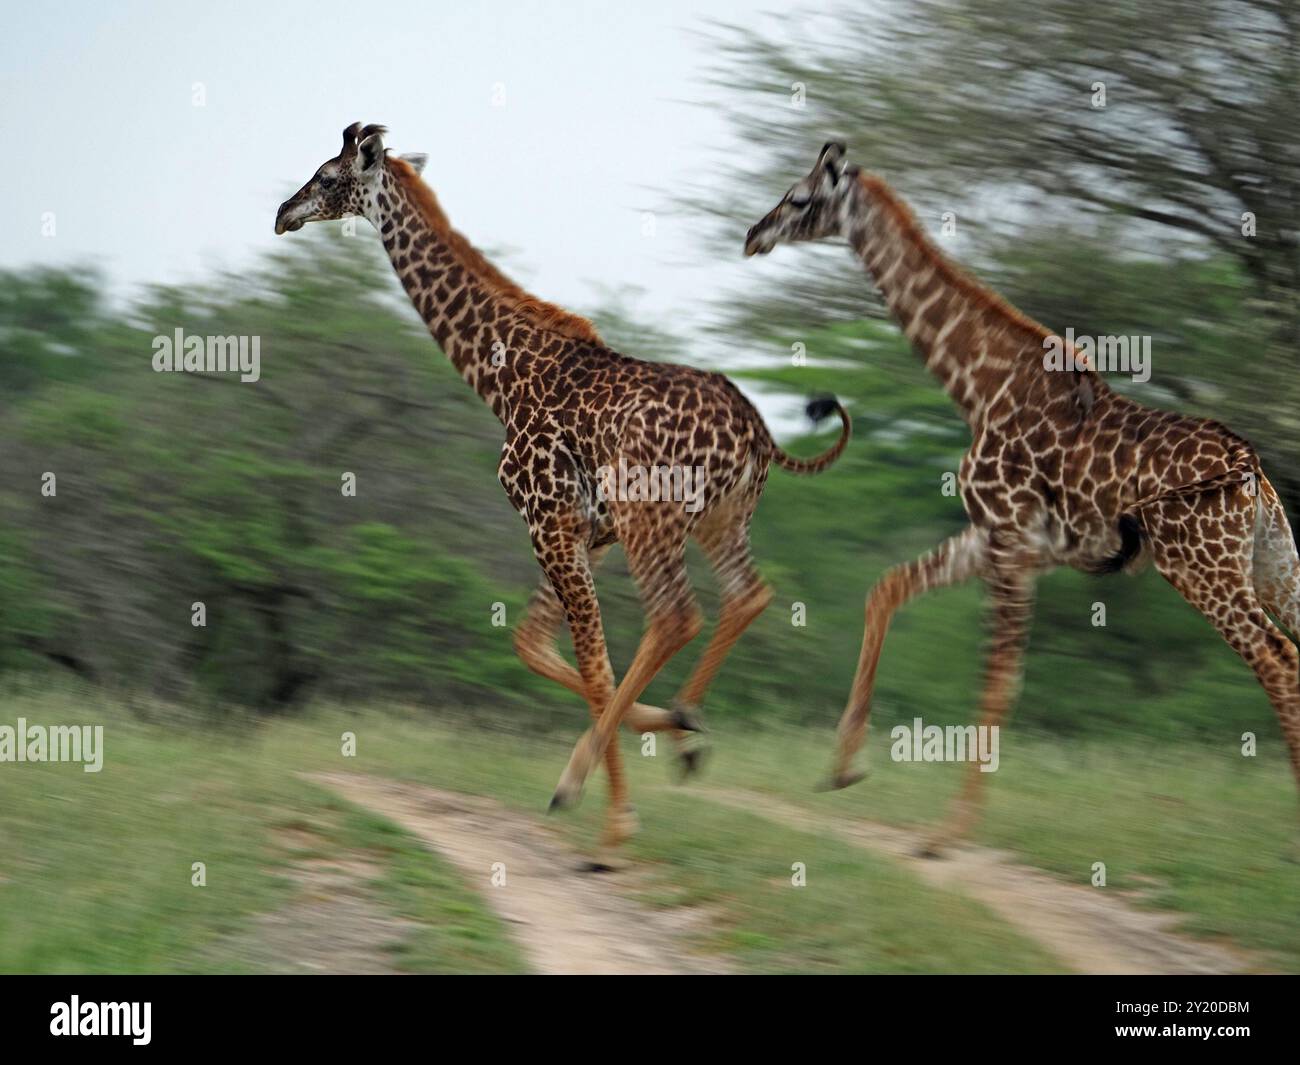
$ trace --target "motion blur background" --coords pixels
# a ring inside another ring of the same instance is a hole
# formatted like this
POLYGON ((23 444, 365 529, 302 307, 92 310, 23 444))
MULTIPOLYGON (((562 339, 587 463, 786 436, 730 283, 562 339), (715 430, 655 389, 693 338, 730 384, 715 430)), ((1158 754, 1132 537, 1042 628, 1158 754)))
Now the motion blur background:
MULTIPOLYGON (((342 832, 274 760, 360 719, 441 750, 384 768, 446 783, 448 743, 498 744, 502 760, 464 784, 540 810, 569 743, 586 721, 582 702, 524 669, 493 617, 498 602, 514 624, 537 577, 526 534, 495 479, 501 427, 455 375, 406 302, 368 225, 319 224, 273 244, 274 208, 331 154, 347 122, 386 122, 395 151, 428 151, 427 177, 457 227, 536 293, 590 315, 610 345, 630 355, 726 369, 801 455, 821 449, 792 416, 808 393, 835 392, 854 413, 854 443, 829 474, 801 481, 774 472, 754 526, 755 553, 777 599, 734 650, 707 702, 721 777, 803 794, 821 766, 856 663, 865 591, 887 566, 916 556, 964 524, 960 502, 940 490, 969 441, 964 425, 882 314, 868 280, 842 248, 784 249, 763 262, 739 262, 743 235, 835 135, 855 162, 889 178, 951 253, 1052 330, 1153 337, 1150 382, 1111 381, 1141 401, 1217 418, 1253 440, 1293 519, 1300 518, 1300 147, 1300 10, 1276 0, 1076 4, 1062 0, 901 0, 863 5, 662 4, 638 14, 592 5, 313 4, 306 8, 56 5, 19 12, 0 61, 9 194, 0 306, 0 719, 110 723, 103 780, 61 767, 0 767, 0 968, 30 970, 276 967, 244 956, 231 938, 284 890, 257 840, 286 824, 342 832), (259 335, 261 381, 152 372, 153 336, 259 335), (187 878, 196 833, 264 889, 196 903, 187 878), (68 843, 89 820, 132 855, 116 859, 68 843), (278 736, 250 769, 249 735, 278 736), (497 776, 524 749, 535 769, 497 776), (185 859, 178 886, 162 886, 177 855, 185 859), (943 212, 955 213, 956 235, 938 236, 943 212), (57 473, 57 497, 40 493, 44 472, 57 473), (340 494, 342 473, 356 473, 356 497, 340 494)), ((1271 708, 1246 668, 1156 574, 1103 580, 1061 572, 1042 581, 1024 692, 1004 740, 987 837, 1081 883, 1094 860, 1204 931, 1267 952, 1268 966, 1300 966, 1296 867, 1281 860, 1296 805, 1271 708), (1259 757, 1241 757, 1242 733, 1258 735, 1259 757)), ((722 947, 754 969, 1036 968, 1011 946, 966 957, 933 929, 886 951, 855 905, 865 878, 844 875, 844 909, 799 923, 700 862, 736 826, 715 821, 697 853, 652 858, 726 912, 722 947), (814 931, 843 919, 836 943, 814 931)), ((898 617, 883 658, 873 721, 878 746, 898 721, 967 722, 974 713, 983 640, 978 587, 921 600, 898 617)), ((857 802, 874 817, 922 823, 939 817, 957 769, 908 777, 887 763, 857 802)), ((509 968, 482 913, 469 939, 443 938, 406 958, 412 968, 509 968)), ((599 583, 616 671, 628 663, 642 620, 620 557, 599 583)), ((669 795, 643 805, 644 833, 669 835, 689 800, 669 795)), ((690 648, 656 681, 647 699, 665 706, 695 656, 690 648)), ((700 595, 710 613, 717 600, 701 564, 700 595)))

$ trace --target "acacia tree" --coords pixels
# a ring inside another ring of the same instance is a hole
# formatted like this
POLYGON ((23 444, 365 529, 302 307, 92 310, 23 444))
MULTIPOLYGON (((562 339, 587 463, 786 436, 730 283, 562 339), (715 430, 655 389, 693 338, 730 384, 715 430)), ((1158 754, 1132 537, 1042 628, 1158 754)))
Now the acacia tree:
MULTIPOLYGON (((949 210, 957 222, 958 257, 976 258, 984 274, 1053 328, 1120 332, 1107 318, 1120 300, 1138 321, 1170 341, 1155 381, 1187 406, 1227 419, 1274 457, 1273 474, 1294 507, 1300 502, 1300 465, 1292 414, 1300 394, 1294 379, 1295 345, 1300 340, 1300 12, 1289 0, 1077 4, 1073 0, 901 0, 821 17, 788 15, 779 37, 741 26, 718 26, 718 59, 709 81, 724 93, 737 134, 759 150, 726 159, 732 197, 719 202, 715 193, 693 205, 728 219, 719 248, 733 253, 736 232, 804 170, 824 140, 839 136, 849 143, 850 159, 895 181, 933 232, 949 210), (1045 292, 1023 251, 1051 235, 1061 262, 1095 270, 1136 260, 1221 262, 1226 269, 1200 271, 1200 283, 1174 293, 1157 283, 1149 293, 1126 291, 1085 304, 1058 286, 1045 292), (1202 351, 1180 348, 1208 304, 1227 294, 1242 312, 1223 328, 1232 344, 1212 343, 1202 351)), ((842 257, 814 253, 764 296, 725 312, 729 328, 771 332, 773 324, 795 327, 814 314, 826 321, 862 316, 868 288, 842 257)))

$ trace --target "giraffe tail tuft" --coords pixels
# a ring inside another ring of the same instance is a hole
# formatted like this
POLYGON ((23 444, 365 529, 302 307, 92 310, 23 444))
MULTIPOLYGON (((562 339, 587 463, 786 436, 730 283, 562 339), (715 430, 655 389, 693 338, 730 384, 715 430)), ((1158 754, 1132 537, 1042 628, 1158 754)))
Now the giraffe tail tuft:
POLYGON ((1133 573, 1140 569, 1146 558, 1147 544, 1145 533, 1137 517, 1129 512, 1120 516, 1117 525, 1120 542, 1119 550, 1113 555, 1087 567, 1086 572, 1097 575, 1104 575, 1123 571, 1133 573))
POLYGON ((805 407, 806 416, 815 423, 821 421, 841 408, 837 399, 832 394, 811 399, 805 407))
POLYGON ((836 461, 845 448, 851 436, 852 428, 851 418, 841 403, 832 395, 812 399, 805 408, 807 416, 814 422, 819 422, 834 412, 839 414, 842 426, 841 435, 834 445, 821 455, 811 459, 799 459, 792 457, 773 443, 772 456, 775 462, 785 470, 799 475, 820 473, 836 461))

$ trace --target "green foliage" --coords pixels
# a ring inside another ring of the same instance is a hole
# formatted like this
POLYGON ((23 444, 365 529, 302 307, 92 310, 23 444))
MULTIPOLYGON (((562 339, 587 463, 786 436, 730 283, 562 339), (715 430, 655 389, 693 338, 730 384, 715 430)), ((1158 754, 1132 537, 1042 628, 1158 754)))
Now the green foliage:
MULTIPOLYGON (((809 168, 821 143, 832 138, 846 142, 850 161, 893 182, 943 248, 1052 330, 1091 335, 1142 335, 1152 337, 1152 381, 1134 391, 1139 397, 1219 419, 1253 440, 1291 512, 1300 512, 1300 384, 1293 367, 1300 330, 1300 260, 1293 235, 1300 230, 1300 164, 1287 146, 1300 137, 1300 25, 1289 5, 1257 0, 1207 0, 1192 7, 1173 0, 1079 4, 1072 0, 904 0, 882 6, 843 4, 805 16, 828 19, 834 31, 794 35, 753 24, 716 26, 709 82, 727 100, 726 116, 746 150, 722 155, 705 195, 688 194, 685 205, 718 223, 705 229, 711 253, 732 257, 738 237, 809 168), (805 107, 790 107, 790 85, 803 85, 805 107), (940 231, 944 218, 955 221, 955 232, 940 231)), ((818 327, 884 311, 872 285, 841 248, 814 247, 779 251, 785 268, 717 299, 720 328, 760 343, 776 331, 802 337, 818 327)))
POLYGON ((35 723, 81 725, 93 720, 104 725, 104 768, 93 775, 67 764, 7 765, 0 775, 0 828, 6 841, 0 870, 0 973, 276 972, 338 958, 340 928, 298 917, 315 943, 289 943, 297 952, 315 951, 316 957, 284 956, 284 929, 303 908, 310 919, 320 891, 302 880, 302 869, 364 864, 369 876, 346 889, 356 906, 407 920, 395 936, 393 966, 413 972, 519 972, 523 963, 497 917, 443 860, 386 822, 354 812, 328 793, 296 776, 292 768, 319 764, 322 750, 338 755, 338 730, 318 732, 309 742, 297 732, 281 750, 274 738, 229 729, 219 733, 143 726, 121 705, 67 685, 44 685, 36 694, 5 690, 5 707, 35 723), (193 862, 205 863, 205 885, 191 884, 193 862))
MULTIPOLYGON (((396 300, 381 300, 388 267, 358 243, 317 241, 248 279, 190 290, 155 290, 138 306, 114 313, 82 301, 104 339, 71 355, 76 367, 15 392, 0 419, 6 528, 0 552, 0 662, 12 670, 57 662, 107 684, 211 703, 283 709, 309 698, 359 699, 375 693, 424 705, 472 704, 541 729, 587 716, 580 699, 529 673, 513 655, 509 633, 539 575, 523 528, 494 478, 501 429, 396 300), (180 326, 189 333, 262 331, 262 379, 254 384, 151 371, 151 336, 180 326), (55 498, 39 493, 43 471, 59 476, 55 498), (356 477, 356 496, 340 491, 345 472, 356 477), (504 605, 506 626, 493 625, 496 603, 504 605), (190 624, 201 601, 207 625, 190 624)), ((709 718, 832 724, 844 702, 856 662, 865 593, 885 569, 932 547, 965 523, 959 500, 942 492, 967 443, 967 428, 891 326, 867 320, 805 331, 807 366, 765 365, 735 375, 753 389, 837 393, 854 413, 856 440, 835 468, 814 479, 773 472, 754 524, 755 554, 777 597, 737 646, 709 696, 709 718), (807 624, 791 624, 801 602, 807 624)), ((1217 737, 1274 728, 1266 701, 1251 677, 1205 622, 1156 577, 1095 579, 1063 572, 1043 582, 1019 721, 1064 733, 1122 730, 1217 737), (1106 627, 1091 623, 1098 601, 1106 607, 1106 627)), ((973 715, 984 640, 979 590, 971 587, 934 594, 901 613, 886 645, 874 713, 882 726, 918 714, 973 715)), ((1130 294, 1182 285, 1222 286, 1223 272, 1210 262, 1126 267, 1116 319, 1142 324, 1145 306, 1130 294)), ((1115 292, 1099 280, 1071 288, 1070 273, 1091 277, 1072 254, 1053 268, 1049 243, 1022 245, 1023 269, 1038 274, 1043 304, 1076 296, 1080 315, 1115 292)), ((634 589, 615 561, 598 581, 616 671, 628 663, 643 622, 634 589)), ((1184 333, 1204 396, 1230 389, 1211 336, 1189 321, 1184 333)), ((595 317, 630 345, 642 340, 663 355, 683 345, 658 332, 637 331, 620 296, 595 317)), ((647 698, 665 706, 699 653, 692 647, 670 664, 647 698)), ((33 308, 7 303, 13 321, 34 321, 59 285, 43 274, 33 308)), ((710 573, 692 558, 706 612, 717 609, 710 573)), ((801 455, 824 447, 831 428, 788 447, 801 455)), ((85 331, 65 311, 53 327, 71 337, 85 331)), ((788 351, 794 335, 767 337, 762 350, 788 351)), ((1226 295, 1212 309, 1230 320, 1234 304, 1226 295)))
POLYGON ((491 626, 493 602, 517 611, 534 575, 520 524, 494 483, 495 421, 450 369, 408 309, 393 300, 388 266, 367 243, 319 240, 246 276, 189 288, 155 288, 129 309, 107 309, 93 297, 103 280, 85 272, 17 274, 0 309, 0 331, 10 362, 29 369, 0 384, 0 466, 7 546, 0 568, 0 660, 16 668, 51 660, 113 685, 276 709, 315 695, 339 697, 379 689, 422 700, 449 693, 487 703, 505 678, 506 701, 529 699, 538 683, 512 656, 508 628, 491 626), (260 338, 261 379, 153 372, 153 336, 244 335, 260 338), (494 560, 506 555, 505 579, 485 576, 494 560), (47 471, 57 476, 55 495, 40 492, 47 471), (342 492, 345 476, 357 484, 355 495, 342 492), (201 602, 207 625, 191 624, 201 602))
POLYGON ((0 640, 0 670, 24 665, 24 647, 47 636, 52 623, 50 607, 39 593, 39 578, 31 566, 31 558, 18 531, 0 529, 0 633, 6 634, 8 639, 0 640))

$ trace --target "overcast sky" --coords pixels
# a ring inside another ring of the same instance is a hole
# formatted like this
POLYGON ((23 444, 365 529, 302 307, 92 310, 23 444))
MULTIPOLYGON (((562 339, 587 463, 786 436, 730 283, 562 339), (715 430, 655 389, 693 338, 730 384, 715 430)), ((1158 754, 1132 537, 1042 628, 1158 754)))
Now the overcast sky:
POLYGON ((702 311, 707 296, 740 268, 741 232, 733 262, 712 262, 691 234, 691 218, 662 211, 671 189, 717 179, 719 151, 729 136, 724 115, 703 90, 705 19, 781 27, 782 16, 760 17, 763 0, 650 0, 645 3, 385 1, 262 2, 43 3, 9 7, 0 62, 0 119, 8 149, 6 240, 0 246, 0 265, 98 261, 124 292, 138 282, 187 280, 218 266, 236 267, 272 244, 275 207, 339 148, 341 128, 354 120, 390 126, 389 147, 430 154, 426 175, 456 226, 479 246, 509 250, 508 268, 541 296, 581 308, 598 299, 590 283, 642 285, 646 316, 679 325, 702 311), (55 237, 42 235, 47 211, 54 215, 55 237), (648 210, 656 211, 653 236, 644 233, 648 210))

